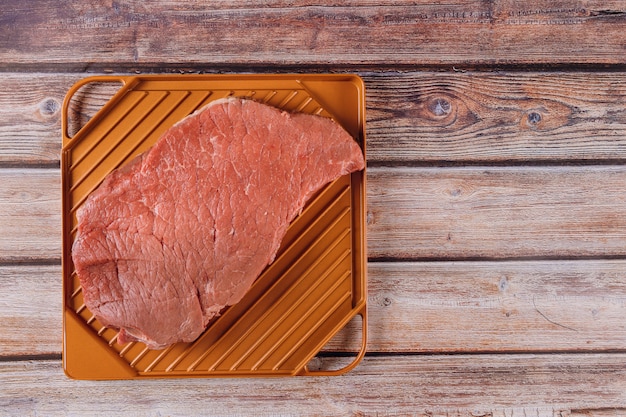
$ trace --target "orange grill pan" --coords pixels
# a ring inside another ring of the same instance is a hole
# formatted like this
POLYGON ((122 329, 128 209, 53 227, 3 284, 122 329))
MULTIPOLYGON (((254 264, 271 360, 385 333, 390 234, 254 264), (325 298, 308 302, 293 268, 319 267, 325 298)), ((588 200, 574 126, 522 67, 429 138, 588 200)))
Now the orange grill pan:
POLYGON ((132 379, 178 377, 339 375, 355 367, 365 353, 367 330, 366 291, 365 192, 365 170, 338 179, 320 191, 290 225, 275 261, 269 265, 240 302, 230 307, 193 343, 177 343, 164 350, 152 350, 138 342, 117 344, 117 331, 103 327, 83 303, 81 288, 71 260, 71 249, 77 226, 76 211, 92 190, 97 187, 108 173, 150 148, 167 128, 209 102, 227 96, 249 97, 285 110, 311 113, 333 118, 352 134, 365 152, 365 89, 361 79, 354 75, 308 74, 261 75, 184 75, 96 76, 82 79, 68 91, 63 106, 61 172, 62 176, 63 264, 63 366, 66 374, 73 379, 132 379), (310 369, 308 364, 336 334, 360 315, 360 347, 352 361, 340 369, 326 370, 310 369), (92 83, 119 83, 121 87, 98 112, 71 137, 67 134, 69 103, 78 90, 92 83))

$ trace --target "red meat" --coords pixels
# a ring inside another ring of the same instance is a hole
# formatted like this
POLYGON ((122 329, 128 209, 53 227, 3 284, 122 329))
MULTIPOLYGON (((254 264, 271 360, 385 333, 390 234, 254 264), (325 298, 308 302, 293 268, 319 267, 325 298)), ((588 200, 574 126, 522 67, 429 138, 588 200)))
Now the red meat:
POLYGON ((111 172, 78 211, 78 233, 72 249, 72 258, 82 286, 85 304, 104 326, 120 329, 118 342, 142 341, 155 350, 180 341, 193 341, 202 333, 208 324, 224 307, 238 302, 267 265, 272 262, 289 224, 300 212, 309 197, 326 184, 341 176, 364 168, 364 158, 360 148, 350 135, 331 119, 310 115, 285 112, 251 100, 229 98, 214 101, 169 129, 151 149, 120 169, 111 172))

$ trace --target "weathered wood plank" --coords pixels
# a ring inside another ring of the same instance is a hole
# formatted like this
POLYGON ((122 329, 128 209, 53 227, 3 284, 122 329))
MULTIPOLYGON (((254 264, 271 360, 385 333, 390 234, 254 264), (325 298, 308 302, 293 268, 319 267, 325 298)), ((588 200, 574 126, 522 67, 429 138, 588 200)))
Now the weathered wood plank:
POLYGON ((261 3, 225 1, 182 4, 165 1, 126 4, 104 1, 81 4, 77 2, 41 0, 25 5, 14 0, 4 5, 0 36, 0 69, 47 67, 78 69, 163 67, 202 68, 260 65, 264 67, 275 65, 374 65, 392 68, 401 65, 589 64, 625 64, 626 35, 622 29, 626 8, 620 1, 564 1, 535 0, 522 3, 509 0, 464 2, 437 4, 423 0, 409 3, 396 1, 374 2, 323 3, 271 1, 261 3))
MULTIPOLYGON (((461 73, 427 72, 393 73, 362 73, 366 86, 368 159, 371 164, 431 164, 445 162, 493 163, 537 161, 613 161, 626 159, 626 78, 622 72, 586 73, 461 73)), ((0 78, 0 165, 17 165, 58 164, 61 145, 60 136, 61 103, 68 88, 85 74, 33 74, 9 73, 0 78)), ((110 98, 117 85, 93 85, 80 91, 71 108, 72 132, 110 98)))
MULTIPOLYGON (((85 74, 61 74, 31 73, 23 74, 9 73, 0 78, 0 164, 7 166, 19 166, 58 165, 61 149, 61 128, 62 104, 67 90, 85 74)), ((79 90, 70 105, 68 117, 69 123, 68 135, 72 136, 79 127, 85 124, 102 105, 108 101, 119 87, 116 83, 91 83, 79 90)))
POLYGON ((368 160, 373 163, 398 163, 485 162, 591 160, 613 160, 626 158, 626 77, 621 73, 453 73, 414 72, 403 74, 369 74, 365 76, 367 91, 367 130, 368 160))
POLYGON ((0 262, 26 261, 60 259, 61 247, 61 197, 60 174, 57 169, 10 169, 0 169, 0 262))
POLYGON ((367 357, 355 370, 341 377, 258 379, 173 379, 136 382, 129 390, 127 381, 97 382, 68 380, 62 373, 60 361, 0 362, 0 377, 4 383, 0 395, 0 408, 10 415, 82 416, 89 415, 125 416, 149 412, 171 416, 204 415, 208 410, 215 415, 231 415, 235 409, 238 415, 346 415, 499 416, 524 415, 562 417, 572 410, 626 408, 626 355, 622 354, 515 355, 478 355, 367 357))
POLYGON ((62 282, 61 267, 53 265, 10 265, 0 267, 0 335, 0 357, 24 356, 54 354, 60 354, 62 347, 62 282))
MULTIPOLYGON (((621 351, 626 350, 626 260, 580 261, 460 262, 370 263, 368 270, 369 307, 368 352, 442 353, 461 352, 521 352, 621 351)), ((0 267, 0 343, 0 357, 45 354, 60 354, 62 341, 61 289, 61 267, 53 265, 14 265, 0 267)), ((354 323, 338 334, 325 348, 326 352, 344 351, 355 352, 361 347, 360 323, 354 323)))
POLYGON ((65 92, 73 83, 77 77, 57 74, 4 74, 0 79, 0 164, 7 165, 58 164, 61 146, 61 108, 65 92))
MULTIPOLYGON (((487 259, 546 257, 597 257, 626 255, 626 192, 626 167, 621 166, 561 167, 430 168, 370 168, 368 175, 368 255, 375 259, 487 259)), ((44 259, 60 259, 61 220, 59 171, 55 169, 13 169, 0 169, 0 261, 44 259)))
POLYGON ((370 168, 368 175, 368 255, 374 258, 447 259, 622 256, 626 254, 626 192, 626 166, 553 167, 449 168, 396 168, 370 168))
POLYGON ((496 352, 618 350, 626 350, 626 261, 620 260, 580 261, 448 262, 387 263, 370 263, 368 268, 370 321, 368 341, 375 351, 392 352, 396 351, 417 352, 492 351, 496 352))

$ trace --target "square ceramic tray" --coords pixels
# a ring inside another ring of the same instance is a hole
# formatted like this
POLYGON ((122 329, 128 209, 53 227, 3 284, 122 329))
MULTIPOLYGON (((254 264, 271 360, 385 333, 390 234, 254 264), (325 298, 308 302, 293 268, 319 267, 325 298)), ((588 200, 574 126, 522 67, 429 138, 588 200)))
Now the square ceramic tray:
POLYGON ((167 128, 210 101, 227 96, 246 96, 286 110, 311 113, 333 118, 351 133, 365 151, 364 85, 359 77, 351 75, 287 75, 202 75, 102 76, 86 78, 72 87, 66 97, 63 107, 62 189, 64 322, 63 327, 63 366, 67 375, 76 379, 124 379, 162 377, 337 375, 352 369, 365 354, 367 324, 366 317, 365 170, 340 178, 318 193, 291 225, 275 260, 255 282, 242 301, 230 307, 194 342, 176 344, 164 350, 150 350, 142 343, 117 344, 117 331, 103 327, 83 304, 81 288, 71 261, 71 249, 77 226, 76 211, 91 191, 96 188, 107 174, 149 148, 167 128), (307 365, 336 334, 360 315, 360 348, 347 366, 332 370, 313 370, 307 365), (91 83, 119 83, 121 87, 95 115, 71 137, 67 134, 69 103, 78 91, 91 83))

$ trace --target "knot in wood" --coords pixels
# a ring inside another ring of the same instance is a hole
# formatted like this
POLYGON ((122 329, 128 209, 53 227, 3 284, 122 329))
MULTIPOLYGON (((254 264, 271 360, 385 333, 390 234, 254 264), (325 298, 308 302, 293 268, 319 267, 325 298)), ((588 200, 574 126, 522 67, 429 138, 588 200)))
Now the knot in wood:
POLYGON ((505 292, 508 288, 509 287, 509 283, 508 280, 506 276, 502 276, 498 284, 498 287, 501 292, 505 292))
POLYGON ((527 114, 528 121, 531 125, 535 125, 541 122, 542 118, 541 114, 535 111, 532 111, 527 114))
POLYGON ((61 106, 60 103, 56 100, 52 98, 48 98, 41 102, 39 106, 40 111, 42 115, 46 116, 50 116, 54 115, 59 111, 61 106))
POLYGON ((429 106, 429 110, 436 116, 440 117, 447 116, 451 111, 452 105, 447 99, 443 98, 435 98, 431 100, 429 106))

